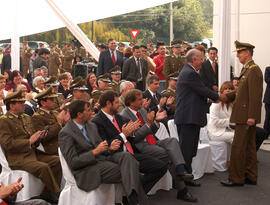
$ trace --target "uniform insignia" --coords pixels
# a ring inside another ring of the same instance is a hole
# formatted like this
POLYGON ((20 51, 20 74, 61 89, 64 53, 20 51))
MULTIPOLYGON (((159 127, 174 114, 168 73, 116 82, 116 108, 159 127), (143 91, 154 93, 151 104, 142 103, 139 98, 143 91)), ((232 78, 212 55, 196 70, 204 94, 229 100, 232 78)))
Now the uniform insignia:
POLYGON ((2 115, 1 117, 0 115, 0 119, 7 119, 7 116, 6 115, 2 115))
POLYGON ((11 115, 7 116, 11 119, 15 118, 11 115))
POLYGON ((44 111, 40 111, 40 114, 43 115, 45 114, 44 111))

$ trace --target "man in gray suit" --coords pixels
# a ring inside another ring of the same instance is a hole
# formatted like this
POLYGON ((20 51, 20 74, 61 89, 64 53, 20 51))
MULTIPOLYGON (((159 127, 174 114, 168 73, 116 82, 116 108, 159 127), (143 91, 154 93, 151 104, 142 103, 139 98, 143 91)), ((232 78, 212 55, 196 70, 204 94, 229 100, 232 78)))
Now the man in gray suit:
POLYGON ((134 83, 136 83, 136 88, 142 91, 146 90, 145 89, 146 83, 146 78, 148 71, 148 65, 147 61, 143 58, 141 58, 141 51, 139 46, 134 46, 132 50, 133 50, 133 56, 127 60, 125 62, 123 66, 122 73, 122 79, 130 81, 134 83))
POLYGON ((134 141, 138 150, 143 154, 147 154, 155 158, 165 161, 169 159, 172 163, 170 168, 170 172, 173 178, 177 189, 178 189, 177 198, 185 201, 192 202, 197 202, 197 199, 190 194, 184 184, 183 180, 192 180, 194 175, 186 173, 184 166, 185 162, 178 142, 175 138, 167 138, 162 140, 158 140, 154 135, 160 127, 159 123, 162 119, 166 118, 166 111, 159 110, 155 113, 154 111, 147 112, 142 106, 143 100, 142 91, 135 89, 127 92, 125 99, 125 103, 127 107, 122 110, 121 115, 126 118, 133 121, 133 122, 138 120, 141 122, 141 126, 138 130, 134 132, 134 141))
POLYGON ((113 140, 109 147, 107 141, 102 141, 98 133, 97 126, 88 120, 92 113, 89 102, 77 100, 70 103, 70 113, 71 119, 59 133, 59 146, 64 157, 76 181, 77 187, 87 192, 97 188, 100 184, 104 183, 107 184, 122 183, 124 195, 128 197, 128 203, 134 205, 138 203, 143 204, 148 204, 148 202, 140 181, 139 164, 131 154, 127 152, 118 152, 120 145, 120 139, 113 140))

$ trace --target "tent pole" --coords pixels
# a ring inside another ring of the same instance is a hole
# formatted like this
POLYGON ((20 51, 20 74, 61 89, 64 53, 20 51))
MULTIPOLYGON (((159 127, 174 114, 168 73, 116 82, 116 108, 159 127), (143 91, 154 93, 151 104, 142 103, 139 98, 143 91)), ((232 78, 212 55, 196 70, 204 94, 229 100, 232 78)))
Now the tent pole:
POLYGON ((85 34, 79 27, 78 25, 73 23, 61 10, 54 2, 53 0, 45 0, 47 3, 52 9, 58 17, 59 17, 69 30, 77 39, 92 56, 98 61, 99 57, 99 52, 97 48, 95 46, 89 39, 85 34))
POLYGON ((12 12, 13 10, 12 18, 12 22, 13 30, 11 38, 11 71, 16 70, 20 70, 20 38, 18 32, 18 0, 11 1, 12 3, 12 12))

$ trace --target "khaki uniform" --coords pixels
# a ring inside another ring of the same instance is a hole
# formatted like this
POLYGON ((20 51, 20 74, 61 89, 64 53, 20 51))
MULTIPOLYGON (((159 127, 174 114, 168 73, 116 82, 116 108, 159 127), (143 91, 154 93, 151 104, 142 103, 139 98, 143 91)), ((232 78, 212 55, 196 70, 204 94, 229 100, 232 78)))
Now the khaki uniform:
POLYGON ((6 113, 6 114, 0 117, 0 140, 1 146, 4 151, 6 157, 10 168, 14 170, 23 170, 28 172, 41 179, 41 180, 45 185, 43 192, 45 194, 52 192, 58 195, 60 192, 59 186, 62 178, 61 165, 58 156, 49 155, 35 148, 33 144, 31 147, 29 139, 34 132, 34 129, 32 120, 30 116, 24 114, 17 116, 9 112, 6 113))
POLYGON ((109 84, 109 88, 113 90, 119 94, 120 94, 120 85, 122 81, 118 82, 113 81, 109 84))
POLYGON ((33 123, 36 130, 36 131, 41 130, 43 130, 45 126, 49 125, 50 127, 47 136, 43 139, 42 144, 44 148, 46 153, 53 155, 58 155, 58 134, 62 128, 57 121, 57 117, 58 113, 57 111, 51 111, 43 110, 41 107, 33 116, 33 123))
POLYGON ((163 72, 167 80, 169 75, 176 72, 180 72, 185 64, 186 64, 186 60, 185 57, 179 56, 177 56, 173 54, 172 54, 169 56, 165 57, 165 59, 163 65, 163 72))
POLYGON ((75 56, 75 54, 73 50, 67 50, 62 54, 64 55, 63 59, 63 63, 62 68, 65 70, 63 71, 70 72, 72 71, 73 60, 75 56))
POLYGON ((83 60, 85 60, 87 57, 86 53, 87 55, 86 49, 82 46, 81 45, 79 52, 79 53, 83 60))
POLYGON ((25 78, 29 72, 29 65, 32 54, 33 56, 32 49, 30 48, 26 48, 28 49, 23 49, 22 56, 22 60, 23 72, 25 78))
POLYGON ((247 120, 250 118, 255 119, 256 123, 260 123, 261 117, 262 96, 263 88, 263 76, 259 66, 255 64, 253 60, 245 65, 242 70, 239 78, 239 82, 237 91, 232 92, 226 95, 231 101, 234 100, 233 108, 230 120, 232 123, 236 123, 235 134, 232 146, 230 163, 229 174, 229 180, 234 183, 238 183, 243 184, 246 178, 256 182, 258 173, 257 167, 256 150, 255 138, 256 132, 256 126, 247 126, 247 120))
POLYGON ((59 112, 60 111, 60 107, 64 102, 65 99, 63 94, 61 93, 57 93, 58 96, 56 98, 56 106, 55 110, 59 112))
POLYGON ((173 112, 175 112, 176 106, 176 91, 172 89, 169 88, 161 92, 162 96, 165 97, 170 98, 168 97, 173 97, 175 98, 174 103, 170 105, 170 110, 173 112))
POLYGON ((60 55, 58 56, 62 56, 62 50, 59 48, 55 48, 55 51, 60 55))
POLYGON ((61 64, 61 60, 59 54, 55 51, 56 52, 51 52, 49 58, 48 62, 49 70, 49 75, 52 76, 58 76, 59 72, 59 69, 61 64))

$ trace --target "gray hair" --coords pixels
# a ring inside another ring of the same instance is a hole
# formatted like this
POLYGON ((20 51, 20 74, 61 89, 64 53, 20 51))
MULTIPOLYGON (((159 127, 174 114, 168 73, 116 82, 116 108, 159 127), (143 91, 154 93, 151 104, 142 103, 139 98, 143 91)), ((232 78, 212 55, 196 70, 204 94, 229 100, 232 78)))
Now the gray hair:
POLYGON ((186 55, 186 59, 188 63, 192 63, 194 58, 196 58, 196 59, 200 57, 199 54, 200 56, 200 51, 196 49, 192 49, 188 51, 186 55))
POLYGON ((34 88, 35 87, 36 87, 38 82, 41 80, 45 81, 44 80, 42 76, 38 76, 33 79, 33 84, 32 82, 34 88))
POLYGON ((36 72, 41 72, 42 71, 41 68, 36 68, 34 71, 34 76, 38 73, 36 72))
POLYGON ((49 69, 45 66, 40 67, 41 70, 47 70, 49 69))
POLYGON ((126 90, 127 85, 131 83, 132 85, 132 82, 128 81, 123 81, 122 83, 121 81, 120 88, 120 93, 121 93, 125 90, 126 90))

